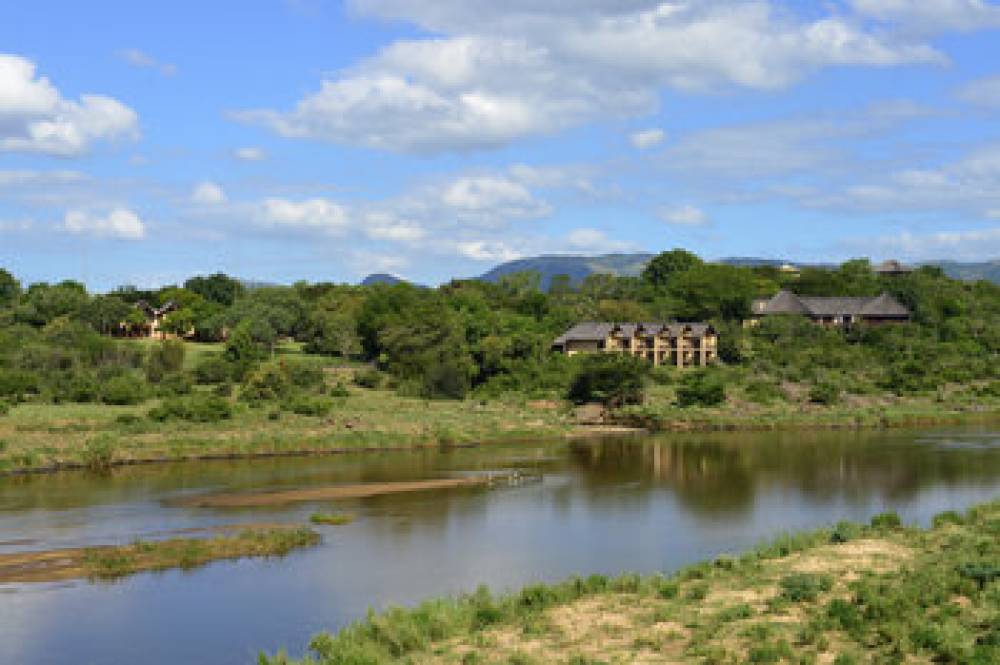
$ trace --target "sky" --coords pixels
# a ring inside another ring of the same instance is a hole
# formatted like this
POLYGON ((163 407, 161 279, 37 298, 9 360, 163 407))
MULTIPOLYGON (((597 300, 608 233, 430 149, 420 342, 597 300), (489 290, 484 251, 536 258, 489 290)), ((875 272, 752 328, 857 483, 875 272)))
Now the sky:
POLYGON ((497 263, 524 256, 690 249, 707 258, 746 256, 814 261, 872 258, 981 260, 1000 259, 1000 3, 981 0, 362 0, 75 1, 0 2, 0 265, 27 282, 78 279, 99 290, 121 285, 158 286, 217 271, 264 282, 354 281, 382 271, 429 284, 480 274, 497 263))

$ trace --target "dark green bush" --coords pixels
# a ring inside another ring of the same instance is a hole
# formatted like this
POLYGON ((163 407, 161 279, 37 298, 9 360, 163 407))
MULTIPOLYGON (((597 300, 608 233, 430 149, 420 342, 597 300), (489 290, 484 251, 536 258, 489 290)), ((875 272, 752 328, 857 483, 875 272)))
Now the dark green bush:
POLYGON ((308 361, 284 361, 282 365, 292 385, 298 388, 305 389, 316 389, 322 387, 325 381, 324 373, 322 367, 314 362, 308 361))
POLYGON ((382 389, 385 378, 383 374, 374 368, 370 368, 355 372, 353 379, 355 384, 361 387, 374 390, 382 389))
POLYGON ((833 581, 829 576, 806 573, 797 573, 783 577, 780 582, 781 596, 785 599, 792 602, 814 602, 821 593, 829 591, 832 587, 833 581))
POLYGON ((298 415, 318 417, 327 416, 334 407, 334 400, 324 396, 297 393, 285 399, 282 404, 282 408, 298 415))
POLYGON ((878 514, 872 517, 870 523, 872 528, 879 529, 895 529, 901 526, 901 519, 897 513, 892 511, 891 511, 878 514))
POLYGON ((614 354, 596 354, 585 356, 582 360, 579 368, 570 385, 567 396, 572 401, 576 403, 599 402, 611 407, 617 407, 629 404, 640 404, 644 396, 643 380, 649 370, 648 364, 633 357, 614 354))
POLYGON ((153 383, 158 383, 171 374, 179 373, 183 368, 186 348, 181 340, 165 340, 151 347, 146 360, 145 368, 147 380, 153 383))
POLYGON ((108 379, 101 388, 101 402, 112 405, 132 405, 141 403, 147 399, 146 385, 140 378, 132 374, 124 374, 108 379))
POLYGON ((190 381, 185 375, 178 373, 173 373, 163 377, 156 387, 157 396, 166 397, 191 394, 193 387, 190 381))
POLYGON ((202 384, 217 384, 229 381, 233 376, 233 369, 230 363, 223 358, 218 356, 208 356, 200 361, 195 367, 193 371, 197 383, 202 384))
POLYGON ((283 367, 274 363, 268 363, 249 373, 242 386, 240 394, 240 399, 251 402, 259 402, 283 399, 291 393, 293 387, 290 379, 283 367))
POLYGON ((158 422, 164 422, 172 419, 204 423, 217 422, 230 419, 233 415, 233 407, 227 399, 212 395, 196 395, 198 396, 177 397, 165 399, 161 404, 151 409, 148 414, 149 418, 158 422))
POLYGON ((744 390, 746 397, 751 401, 760 404, 767 404, 772 402, 785 400, 787 396, 782 388, 776 382, 767 380, 753 380, 748 382, 744 390))
POLYGON ((715 406, 724 403, 726 398, 725 386, 721 376, 712 371, 699 370, 690 372, 683 378, 677 390, 677 405, 683 408, 693 406, 715 406))
POLYGON ((810 389, 809 396, 810 402, 825 405, 831 405, 837 403, 840 398, 840 389, 832 383, 822 382, 813 385, 810 389))

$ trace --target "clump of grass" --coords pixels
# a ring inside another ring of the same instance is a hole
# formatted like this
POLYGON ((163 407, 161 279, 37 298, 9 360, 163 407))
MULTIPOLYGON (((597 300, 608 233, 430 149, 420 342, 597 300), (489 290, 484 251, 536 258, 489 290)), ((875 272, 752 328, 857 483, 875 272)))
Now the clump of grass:
POLYGON ((311 523, 318 525, 345 525, 354 521, 354 516, 346 513, 327 513, 315 512, 309 518, 311 523))
POLYGON ((88 440, 85 444, 81 453, 81 457, 84 465, 89 469, 93 471, 103 472, 109 470, 114 463, 118 444, 117 440, 109 434, 103 434, 88 440))
POLYGON ((206 539, 181 538, 158 541, 136 541, 126 546, 90 548, 84 552, 81 566, 90 579, 114 579, 149 570, 164 570, 172 568, 191 569, 217 560, 253 557, 285 556, 293 550, 318 544, 320 537, 316 532, 306 528, 271 528, 267 529, 247 529, 234 536, 222 536, 206 539))

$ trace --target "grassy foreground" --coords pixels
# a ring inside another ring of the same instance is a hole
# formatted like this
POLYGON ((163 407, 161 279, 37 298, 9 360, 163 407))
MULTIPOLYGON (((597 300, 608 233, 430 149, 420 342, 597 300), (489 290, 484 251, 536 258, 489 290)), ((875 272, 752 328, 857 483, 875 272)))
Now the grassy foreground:
POLYGON ((513 595, 495 596, 485 589, 454 599, 428 601, 414 609, 396 608, 370 616, 335 635, 319 634, 310 643, 311 655, 297 662, 282 654, 260 657, 260 665, 376 665, 384 663, 541 664, 592 665, 618 663, 891 663, 961 662, 985 665, 1000 662, 1000 500, 959 513, 939 514, 930 531, 902 527, 896 514, 877 515, 867 527, 843 522, 834 528, 784 537, 748 553, 691 566, 670 577, 626 575, 611 579, 601 576, 529 587, 513 595))

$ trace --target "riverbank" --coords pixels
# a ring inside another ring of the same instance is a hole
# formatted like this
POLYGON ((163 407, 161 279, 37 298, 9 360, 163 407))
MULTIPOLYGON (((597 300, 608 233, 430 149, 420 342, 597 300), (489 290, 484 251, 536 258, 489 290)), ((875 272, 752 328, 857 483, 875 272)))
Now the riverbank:
POLYGON ((427 601, 414 609, 392 609, 366 618, 335 635, 321 633, 310 642, 311 656, 299 662, 281 654, 259 661, 271 665, 421 662, 431 664, 509 663, 557 663, 587 665, 600 663, 777 662, 835 663, 839 665, 875 661, 996 663, 1000 658, 1000 500, 970 509, 966 514, 942 513, 928 530, 903 527, 894 513, 876 516, 868 526, 845 523, 826 529, 783 537, 752 552, 691 566, 669 577, 625 575, 611 579, 601 576, 528 587, 514 595, 495 596, 485 589, 456 599, 427 601))
POLYGON ((320 540, 319 534, 305 527, 275 527, 241 528, 237 534, 198 538, 173 538, 161 540, 139 540, 126 545, 71 548, 0 555, 0 583, 48 582, 75 579, 107 580, 119 578, 145 571, 160 571, 175 568, 188 570, 214 561, 254 557, 282 557, 294 550, 317 545, 320 540))
POLYGON ((391 391, 352 387, 329 416, 315 417, 235 404, 233 417, 212 424, 181 421, 157 422, 146 416, 157 403, 120 407, 92 404, 20 404, 0 419, 0 476, 85 468, 104 470, 114 466, 179 461, 338 454, 350 452, 469 446, 540 438, 606 436, 649 431, 738 431, 915 427, 1000 422, 1000 400, 940 399, 934 396, 903 398, 889 396, 830 406, 801 403, 759 405, 733 401, 719 407, 680 409, 653 392, 643 407, 631 407, 593 418, 580 419, 569 403, 549 400, 437 401, 402 397, 391 391))

